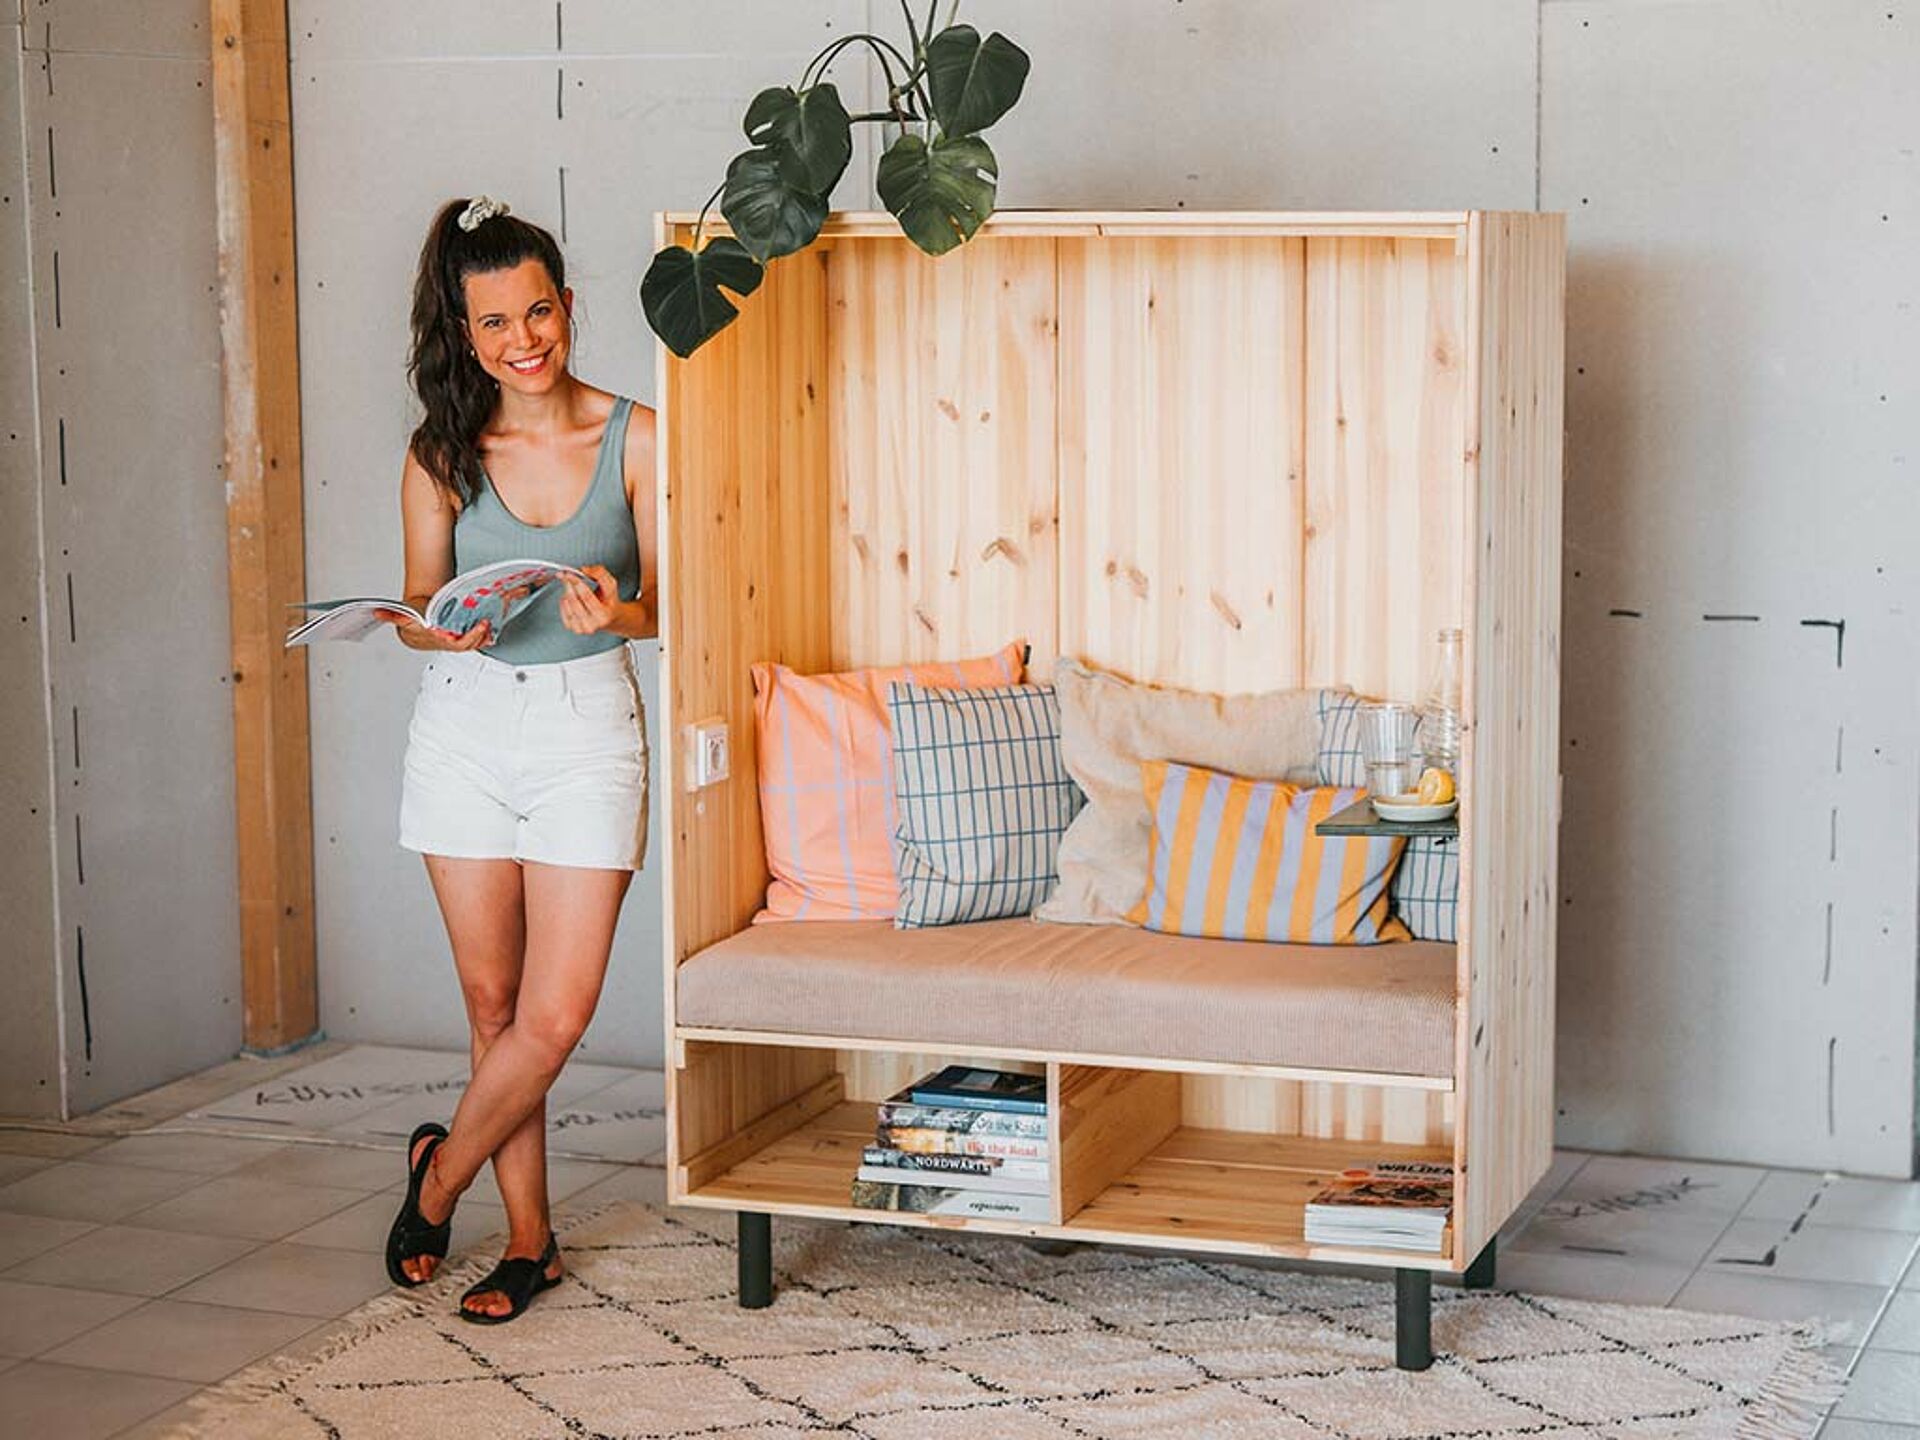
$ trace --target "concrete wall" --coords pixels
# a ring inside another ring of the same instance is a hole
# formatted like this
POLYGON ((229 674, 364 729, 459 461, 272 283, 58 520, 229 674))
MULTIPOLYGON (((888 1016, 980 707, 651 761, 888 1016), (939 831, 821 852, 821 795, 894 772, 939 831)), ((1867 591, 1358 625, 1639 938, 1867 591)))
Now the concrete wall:
MULTIPOLYGON (((1920 875, 1920 715, 1914 703, 1915 514, 1917 170, 1920 10, 1909 4, 1470 0, 1429 7, 1383 0, 1119 0, 1103 4, 971 0, 962 18, 1008 30, 1036 60, 1028 97, 994 134, 1007 206, 1551 209, 1569 213, 1571 254, 1560 1142, 1905 1175, 1913 1161, 1916 1060, 1916 877, 1920 875)), ((393 583, 399 572, 397 476, 412 413, 402 379, 407 283, 425 221, 441 197, 485 189, 563 232, 585 309, 579 370, 591 380, 651 399, 651 346, 633 294, 648 257, 652 210, 699 205, 742 142, 737 121, 754 90, 792 80, 813 48, 850 28, 897 29, 897 7, 871 0, 649 4, 295 0, 294 89, 312 586, 318 594, 393 583)), ((323 1018, 332 1035, 460 1044, 458 1000, 423 877, 391 841, 413 656, 377 648, 317 660, 314 709, 323 1018)), ((646 874, 628 905, 606 1005, 587 1046, 602 1059, 659 1058, 658 875, 646 874)), ((858 156, 837 202, 872 205, 870 161, 858 156)))
POLYGON ((5 413, 6 656, 9 668, 0 792, 18 842, 6 865, 8 977, 22 977, 0 1052, 0 1110, 44 1114, 87 1110, 233 1055, 240 1043, 239 979, 210 93, 206 7, 194 0, 123 6, 99 0, 35 0, 11 29, 0 166, 10 348, 32 364, 8 364, 0 394, 5 413))

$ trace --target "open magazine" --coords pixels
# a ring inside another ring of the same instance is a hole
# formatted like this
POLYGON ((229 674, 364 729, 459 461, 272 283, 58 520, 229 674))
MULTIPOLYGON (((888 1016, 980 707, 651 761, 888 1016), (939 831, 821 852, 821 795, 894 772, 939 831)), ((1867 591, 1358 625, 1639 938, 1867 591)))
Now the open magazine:
POLYGON ((463 633, 485 619, 496 636, 563 575, 574 575, 592 587, 595 582, 582 571, 569 566, 544 561, 523 559, 503 561, 475 568, 454 577, 434 593, 422 612, 397 599, 372 597, 303 602, 293 608, 317 612, 286 635, 286 648, 327 640, 359 641, 390 623, 380 618, 382 610, 407 614, 429 627, 463 633))

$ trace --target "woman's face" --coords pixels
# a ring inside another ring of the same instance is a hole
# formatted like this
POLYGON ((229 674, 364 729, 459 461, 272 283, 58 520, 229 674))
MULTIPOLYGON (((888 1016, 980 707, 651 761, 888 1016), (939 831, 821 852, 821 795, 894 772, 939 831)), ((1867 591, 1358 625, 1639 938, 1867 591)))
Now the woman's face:
POLYGON ((464 281, 467 337, 483 370, 503 387, 531 396, 547 393, 565 372, 570 344, 571 291, 557 291, 543 262, 531 258, 511 268, 470 274, 464 281))

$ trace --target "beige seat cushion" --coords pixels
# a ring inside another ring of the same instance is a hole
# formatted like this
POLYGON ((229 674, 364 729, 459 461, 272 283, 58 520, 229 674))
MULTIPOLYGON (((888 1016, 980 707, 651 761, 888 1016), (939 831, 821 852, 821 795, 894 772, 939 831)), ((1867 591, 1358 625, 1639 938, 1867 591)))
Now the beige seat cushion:
POLYGON ((1240 1062, 1444 1077, 1454 1070, 1455 947, 1419 942, 1359 947, 1302 946, 1180 937, 1129 928, 1058 926, 1017 918, 910 931, 895 930, 889 922, 798 922, 749 928, 690 957, 677 971, 677 1021, 684 1026, 891 1040, 922 1048, 951 1044, 1095 1055, 1240 1062))
POLYGON ((1059 702, 1062 760, 1088 800, 1060 842, 1057 859, 1059 883, 1035 913, 1042 921, 1074 924, 1119 924, 1143 895, 1153 828, 1142 788, 1141 762, 1171 760, 1238 776, 1316 783, 1318 690, 1300 689, 1228 696, 1136 683, 1064 656, 1055 663, 1053 681, 1059 702))

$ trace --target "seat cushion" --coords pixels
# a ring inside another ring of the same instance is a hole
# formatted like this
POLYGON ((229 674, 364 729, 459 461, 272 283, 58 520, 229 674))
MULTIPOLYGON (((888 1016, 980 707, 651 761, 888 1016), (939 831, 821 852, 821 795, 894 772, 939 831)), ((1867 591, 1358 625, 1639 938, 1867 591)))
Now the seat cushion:
POLYGON ((1442 1077, 1453 1074, 1455 951, 1450 945, 1416 942, 1353 948, 1192 938, 1121 927, 1060 926, 1015 918, 907 931, 880 920, 751 927, 690 957, 677 970, 677 1022, 684 1026, 887 1040, 918 1048, 950 1044, 1106 1056, 1219 1061, 1442 1077))

